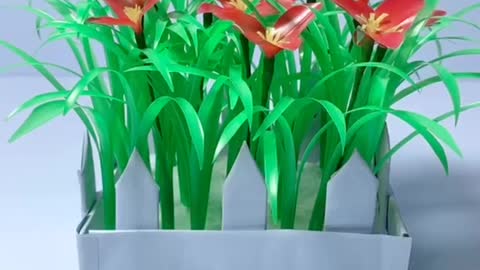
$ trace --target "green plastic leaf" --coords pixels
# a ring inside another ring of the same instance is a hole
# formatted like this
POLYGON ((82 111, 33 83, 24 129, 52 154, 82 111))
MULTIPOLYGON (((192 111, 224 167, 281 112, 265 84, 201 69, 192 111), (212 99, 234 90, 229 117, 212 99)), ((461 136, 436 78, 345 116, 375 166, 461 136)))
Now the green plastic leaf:
POLYGON ((267 131, 263 137, 263 148, 264 146, 263 157, 264 173, 269 200, 273 219, 273 220, 276 225, 279 221, 278 214, 278 199, 279 177, 278 159, 277 152, 277 143, 275 133, 272 131, 267 131))
POLYGON ((213 160, 214 162, 218 157, 219 155, 225 147, 245 123, 247 121, 247 117, 246 112, 242 112, 239 114, 229 122, 221 134, 217 144, 213 160))
POLYGON ((185 42, 187 46, 191 46, 191 43, 188 35, 183 25, 176 23, 178 24, 174 24, 170 25, 167 29, 171 32, 177 35, 185 42))
POLYGON ((163 97, 157 98, 154 102, 153 101, 145 112, 141 121, 140 121, 138 134, 138 138, 140 139, 146 138, 155 121, 155 120, 163 109, 172 99, 173 98, 165 96, 163 97))
POLYGON ((204 147, 205 149, 204 140, 204 134, 201 122, 195 110, 189 102, 184 99, 178 98, 175 101, 182 112, 184 117, 187 124, 187 129, 191 137, 191 141, 193 145, 197 155, 198 161, 200 165, 200 169, 204 168, 203 167, 204 157, 204 147))
MULTIPOLYGON (((385 162, 386 162, 390 159, 401 149, 418 135, 420 135, 420 134, 419 130, 415 130, 410 134, 403 139, 394 146, 391 149, 378 163, 374 171, 376 173, 384 166, 385 162)), ((440 122, 450 118, 450 117, 455 116, 456 111, 451 111, 434 118, 433 121, 440 122)), ((471 110, 480 108, 480 103, 474 103, 464 106, 459 110, 462 112, 469 111, 471 110)), ((444 168, 446 167, 445 165, 444 168)))
MULTIPOLYGON (((10 113, 7 119, 10 119, 22 112, 33 107, 36 107, 53 101, 57 101, 66 98, 69 94, 69 92, 61 91, 63 92, 51 92, 38 95, 25 102, 10 113)), ((82 96, 87 96, 97 98, 101 98, 110 100, 122 103, 125 101, 97 92, 83 92, 79 94, 82 96)))
POLYGON ((43 77, 49 81, 57 90, 61 91, 65 91, 65 89, 55 77, 36 59, 29 54, 22 50, 4 41, 0 40, 0 46, 1 46, 11 51, 25 61, 29 63, 33 63, 35 65, 32 65, 39 73, 43 75, 43 77))
POLYGON ((266 130, 276 122, 283 114, 295 101, 293 98, 289 97, 283 97, 276 105, 273 111, 267 115, 267 116, 263 122, 257 130, 252 140, 256 140, 264 134, 266 130))
POLYGON ((447 88, 450 95, 455 113, 455 122, 457 125, 459 119, 461 104, 461 96, 459 86, 457 81, 454 75, 449 72, 446 68, 441 65, 436 64, 432 64, 432 65, 437 72, 439 76, 443 81, 443 82, 447 88))
POLYGON ((107 68, 95 68, 83 76, 72 89, 66 99, 64 112, 65 116, 73 107, 82 93, 92 81, 96 80, 101 74, 111 71, 111 69, 107 68))
POLYGON ((9 140, 10 143, 14 142, 38 128, 44 125, 60 115, 62 115, 64 106, 64 101, 54 101, 47 103, 43 104, 34 109, 27 119, 24 122, 14 133, 9 140))
POLYGON ((439 139, 452 149, 457 155, 462 156, 461 151, 454 139, 448 130, 444 127, 433 120, 429 119, 429 118, 416 113, 404 111, 391 111, 390 113, 396 116, 402 120, 409 124, 414 128, 421 131, 421 128, 425 128, 436 137, 439 139))
POLYGON ((274 130, 279 139, 277 141, 278 148, 281 149, 278 154, 280 170, 279 199, 279 214, 281 221, 281 227, 285 229, 293 229, 295 224, 296 208, 298 196, 299 183, 296 178, 297 166, 297 160, 295 148, 295 144, 291 129, 284 117, 280 117, 275 126, 274 130))
POLYGON ((168 51, 163 51, 159 53, 155 51, 150 49, 143 50, 147 56, 154 66, 160 73, 165 80, 168 86, 170 91, 172 92, 174 91, 174 87, 171 75, 170 74, 168 67, 169 65, 172 61, 168 55, 168 51))
POLYGON ((241 101, 244 107, 249 125, 251 126, 253 121, 253 115, 254 111, 253 106, 252 94, 248 85, 241 77, 241 71, 239 66, 230 68, 230 73, 231 83, 230 88, 237 94, 241 101))

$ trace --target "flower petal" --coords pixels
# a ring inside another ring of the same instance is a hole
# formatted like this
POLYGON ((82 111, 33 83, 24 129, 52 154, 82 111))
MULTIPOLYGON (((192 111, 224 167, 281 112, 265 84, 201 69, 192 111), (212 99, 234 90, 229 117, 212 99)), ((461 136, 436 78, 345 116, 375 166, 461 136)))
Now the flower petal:
MULTIPOLYGON (((367 18, 369 14, 374 12, 374 11, 369 5, 369 1, 361 0, 362 1, 354 0, 334 0, 334 2, 348 13, 353 17, 355 18, 358 16, 363 15, 367 18)), ((398 0, 396 1, 399 2, 398 0)))
POLYGON ((294 5, 296 1, 294 0, 277 0, 278 3, 283 7, 287 9, 291 8, 294 5))
POLYGON ((425 0, 404 0, 400 1, 396 0, 385 0, 378 8, 375 12, 378 16, 385 13, 390 15, 385 19, 389 21, 384 25, 385 29, 400 26, 406 31, 410 29, 413 24, 416 17, 421 12, 425 5, 425 0))
POLYGON ((255 18, 235 8, 222 8, 215 5, 209 4, 203 4, 198 8, 198 13, 212 13, 217 17, 222 20, 232 21, 235 25, 245 36, 248 39, 252 42, 258 44, 265 40, 257 33, 259 32, 264 33, 265 29, 259 21, 255 18))
POLYGON ((370 35, 369 36, 382 46, 391 49, 396 49, 400 47, 403 43, 405 38, 405 32, 394 32, 392 33, 382 33, 370 35))
POLYGON ((435 10, 432 14, 431 18, 427 21, 426 26, 429 27, 433 26, 439 22, 440 18, 448 14, 447 13, 447 12, 443 10, 435 10))
POLYGON ((105 0, 105 3, 112 8, 112 9, 119 18, 125 18, 127 17, 125 13, 124 12, 124 8, 128 6, 129 6, 129 2, 125 0, 105 0))
MULTIPOLYGON (((268 2, 268 0, 261 0, 257 7, 256 7, 260 15, 265 16, 269 16, 274 15, 280 13, 273 5, 268 2)), ((295 0, 278 0, 277 2, 283 7, 288 10, 290 8, 295 4, 295 0)))
POLYGON ((220 19, 225 20, 232 21, 240 32, 249 40, 254 43, 260 46, 267 57, 271 58, 283 50, 283 48, 277 46, 265 40, 259 33, 264 34, 266 30, 262 24, 254 17, 247 14, 235 8, 222 8, 218 6, 211 4, 202 4, 198 10, 198 13, 211 13, 220 19))
POLYGON ((272 58, 277 54, 282 51, 283 51, 283 48, 278 47, 264 40, 259 44, 258 44, 262 49, 262 50, 267 58, 272 58))
POLYGON ((231 0, 219 0, 219 1, 222 5, 224 7, 233 7, 230 3, 231 0))
POLYGON ((295 6, 287 10, 279 19, 275 25, 275 29, 284 37, 288 40, 291 36, 291 38, 299 37, 305 29, 315 18, 315 13, 311 10, 314 9, 320 10, 323 7, 321 3, 315 3, 308 5, 301 5, 295 6))
POLYGON ((120 19, 108 17, 102 17, 98 18, 92 18, 88 19, 89 24, 90 23, 102 25, 111 26, 128 26, 132 28, 136 33, 141 33, 142 31, 142 25, 140 24, 137 25, 128 19, 120 19))
POLYGON ((135 27, 135 24, 129 20, 127 19, 121 19, 109 17, 100 17, 98 18, 92 18, 88 19, 89 24, 90 23, 103 25, 112 26, 120 25, 123 26, 129 26, 133 28, 135 27))
POLYGON ((293 51, 297 50, 297 49, 302 45, 303 41, 300 37, 293 37, 289 39, 288 38, 288 43, 286 43, 282 44, 281 48, 293 51))
POLYGON ((143 5, 143 10, 144 14, 148 12, 151 9, 158 3, 159 3, 159 0, 145 0, 144 7, 143 5))

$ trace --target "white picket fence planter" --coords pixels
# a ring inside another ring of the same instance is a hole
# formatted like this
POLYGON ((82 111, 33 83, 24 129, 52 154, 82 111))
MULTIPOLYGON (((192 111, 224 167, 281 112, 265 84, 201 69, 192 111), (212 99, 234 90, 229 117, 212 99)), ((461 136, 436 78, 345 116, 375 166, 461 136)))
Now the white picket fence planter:
POLYGON ((77 229, 77 239, 80 270, 243 270, 248 269, 261 270, 319 270, 408 270, 411 247, 411 240, 402 222, 393 196, 388 190, 388 166, 377 179, 359 156, 355 155, 329 182, 328 187, 325 231, 321 232, 294 230, 267 230, 267 190, 247 147, 243 147, 225 183, 223 190, 223 230, 213 231, 159 230, 159 193, 158 188, 138 154, 133 154, 125 171, 117 183, 117 231, 103 231, 103 210, 101 193, 96 192, 91 148, 88 138, 85 143, 81 169, 79 173, 81 183, 83 219, 77 229))

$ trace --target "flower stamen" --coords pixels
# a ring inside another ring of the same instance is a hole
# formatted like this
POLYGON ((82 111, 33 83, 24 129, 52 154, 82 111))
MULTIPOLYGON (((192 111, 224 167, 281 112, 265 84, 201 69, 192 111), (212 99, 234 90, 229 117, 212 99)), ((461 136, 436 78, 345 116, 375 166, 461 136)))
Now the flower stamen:
POLYGON ((133 6, 135 7, 125 7, 124 10, 125 15, 127 16, 129 20, 136 24, 139 24, 143 15, 143 12, 142 8, 138 5, 133 6))
POLYGON ((251 2, 254 0, 231 0, 227 3, 230 5, 241 11, 245 11, 248 9, 248 5, 243 1, 247 1, 251 2))
POLYGON ((265 33, 263 33, 259 31, 257 33, 258 35, 268 42, 278 47, 284 46, 284 45, 289 43, 281 34, 276 28, 272 27, 267 27, 265 31, 265 33))
MULTIPOLYGON (((361 29, 365 32, 369 34, 375 34, 379 32, 385 32, 382 26, 387 18, 388 18, 390 14, 384 13, 377 17, 375 13, 370 13, 368 18, 363 14, 359 16, 357 16, 357 18, 361 24, 361 29)), ((395 27, 388 30, 389 31, 395 32, 400 31, 399 27, 395 27)))

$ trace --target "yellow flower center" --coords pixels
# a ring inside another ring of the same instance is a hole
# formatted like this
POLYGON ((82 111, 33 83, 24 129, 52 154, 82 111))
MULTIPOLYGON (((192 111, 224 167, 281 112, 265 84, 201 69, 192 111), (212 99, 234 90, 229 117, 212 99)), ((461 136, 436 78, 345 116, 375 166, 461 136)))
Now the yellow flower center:
POLYGON ((280 47, 285 44, 289 42, 285 40, 284 41, 284 37, 282 37, 281 33, 276 28, 272 27, 267 27, 265 33, 260 32, 260 31, 256 33, 259 35, 265 40, 270 43, 278 47, 280 47))
POLYGON ((137 24, 140 23, 141 19, 143 15, 143 11, 141 7, 138 5, 133 6, 135 7, 125 7, 124 10, 125 15, 133 22, 137 24))
POLYGON ((404 30, 399 26, 394 27, 387 29, 385 29, 382 24, 383 24, 386 18, 390 15, 386 13, 382 13, 378 18, 375 13, 370 13, 369 17, 368 18, 363 15, 363 14, 357 17, 359 21, 361 24, 361 29, 365 32, 369 34, 375 34, 379 32, 386 33, 401 32, 404 30))
POLYGON ((248 9, 248 5, 244 2, 246 1, 253 2, 253 0, 231 0, 227 3, 232 6, 239 10, 244 11, 246 11, 248 9))

